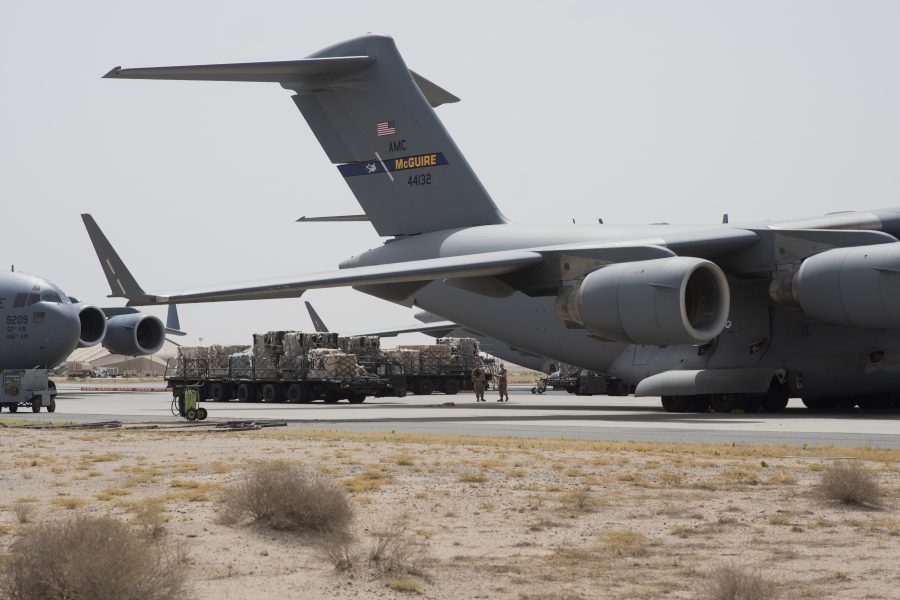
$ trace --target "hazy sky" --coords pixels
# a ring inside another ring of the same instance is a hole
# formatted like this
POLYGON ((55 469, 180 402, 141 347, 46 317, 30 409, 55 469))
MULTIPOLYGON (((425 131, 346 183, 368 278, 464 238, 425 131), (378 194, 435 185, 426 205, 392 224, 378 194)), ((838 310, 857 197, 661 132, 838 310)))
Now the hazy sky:
MULTIPOLYGON (((360 212, 354 197, 326 157, 287 92, 274 84, 102 80, 109 68, 301 58, 327 45, 371 31, 393 35, 409 66, 463 99, 437 111, 504 214, 517 222, 590 222, 601 216, 608 223, 714 223, 727 211, 733 222, 900 205, 900 2, 563 2, 166 2, 4 2, 0 25, 0 262, 56 281, 68 294, 101 304, 109 291, 78 214, 92 212, 145 289, 162 292, 333 269, 340 260, 382 243, 368 224, 296 224, 297 216, 360 212)), ((191 341, 246 342, 253 331, 310 327, 300 299, 184 306, 180 314, 191 341)), ((306 293, 332 327, 346 331, 412 322, 411 311, 349 290, 319 290, 306 293)))

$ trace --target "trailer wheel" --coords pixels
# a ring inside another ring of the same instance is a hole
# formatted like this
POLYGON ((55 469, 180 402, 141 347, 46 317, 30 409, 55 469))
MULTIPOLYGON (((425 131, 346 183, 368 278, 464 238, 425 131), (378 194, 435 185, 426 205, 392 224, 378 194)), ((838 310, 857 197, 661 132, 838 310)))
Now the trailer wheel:
POLYGON ((308 403, 313 400, 312 393, 310 389, 298 383, 292 383, 287 389, 286 396, 288 401, 292 403, 308 403))
POLYGON ((185 411, 185 418, 189 421, 195 421, 197 418, 197 411, 194 409, 189 409, 185 411))
POLYGON ((55 396, 51 396, 50 403, 47 407, 47 412, 51 413, 55 412, 56 407, 55 396))
POLYGON ((31 407, 33 412, 36 413, 40 412, 41 405, 40 404, 40 400, 38 399, 33 398, 31 402, 31 407))
POLYGON ((279 402, 282 397, 281 390, 279 384, 268 383, 263 386, 262 391, 262 395, 263 401, 268 402, 279 402))
POLYGON ((454 379, 448 379, 444 384, 444 393, 448 395, 454 395, 458 393, 460 388, 459 382, 454 379))
POLYGON ((417 393, 421 395, 430 395, 434 390, 434 384, 431 379, 425 378, 420 380, 418 384, 418 388, 417 393))
POLYGON ((258 402, 259 398, 258 391, 255 385, 250 383, 241 383, 237 389, 237 397, 239 402, 258 402))
POLYGON ((332 404, 337 403, 340 399, 338 395, 333 391, 329 391, 325 392, 323 399, 325 403, 332 404))
POLYGON ((226 384, 219 382, 215 382, 210 384, 209 391, 209 397, 211 401, 218 402, 225 401, 229 398, 226 397, 227 393, 226 384))
POLYGON ((352 404, 358 404, 363 403, 366 399, 366 395, 362 393, 351 395, 348 401, 352 404))
POLYGON ((208 415, 208 411, 204 408, 200 406, 197 410, 197 419, 201 421, 206 419, 208 415))
POLYGON ((18 409, 18 405, 16 404, 9 404, 8 406, 7 404, 10 413, 16 413, 18 409))

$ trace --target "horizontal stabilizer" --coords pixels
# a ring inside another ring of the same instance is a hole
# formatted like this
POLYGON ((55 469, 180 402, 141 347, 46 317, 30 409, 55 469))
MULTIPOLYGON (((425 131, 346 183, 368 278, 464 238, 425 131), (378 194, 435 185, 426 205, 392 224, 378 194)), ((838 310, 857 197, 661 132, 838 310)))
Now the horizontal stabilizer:
POLYGON ((361 215, 339 215, 331 216, 311 217, 303 216, 296 220, 296 222, 368 222, 369 218, 363 214, 361 215))
POLYGON ((311 77, 321 75, 348 74, 367 67, 376 60, 369 56, 344 56, 340 57, 312 58, 288 61, 199 65, 123 69, 117 66, 105 74, 104 78, 174 80, 264 82, 282 83, 302 81, 311 77))

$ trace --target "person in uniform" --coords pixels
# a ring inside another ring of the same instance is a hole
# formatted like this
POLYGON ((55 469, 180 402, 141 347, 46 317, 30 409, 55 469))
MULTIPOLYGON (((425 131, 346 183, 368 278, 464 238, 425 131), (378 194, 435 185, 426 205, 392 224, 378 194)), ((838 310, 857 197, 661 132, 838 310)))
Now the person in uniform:
POLYGON ((472 372, 472 380, 477 402, 484 402, 485 400, 484 396, 485 390, 485 373, 480 362, 475 364, 475 366, 472 372))
POLYGON ((508 402, 509 398, 507 388, 508 380, 507 371, 501 362, 497 375, 497 381, 500 397, 497 402, 508 402))

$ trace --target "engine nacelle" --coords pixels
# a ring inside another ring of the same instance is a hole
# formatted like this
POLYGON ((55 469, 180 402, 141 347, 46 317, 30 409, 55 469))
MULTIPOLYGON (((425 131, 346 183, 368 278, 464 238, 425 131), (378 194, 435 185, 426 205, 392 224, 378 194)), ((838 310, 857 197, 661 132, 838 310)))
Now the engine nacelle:
POLYGON ((668 345, 704 343, 719 335, 725 326, 730 308, 730 289, 725 275, 717 265, 702 259, 690 257, 672 257, 636 262, 611 264, 588 274, 579 286, 560 298, 557 305, 560 313, 568 320, 582 325, 593 334, 611 340, 646 345, 668 345))
POLYGON ((798 268, 771 284, 770 293, 773 299, 782 303, 797 306, 808 316, 826 323, 864 328, 900 328, 900 243, 882 244, 831 249, 805 259, 798 268))
POLYGON ((108 319, 107 333, 102 345, 112 353, 133 356, 153 354, 161 349, 165 340, 165 327, 161 320, 154 316, 140 313, 133 313, 114 316, 108 319))
POLYGON ((94 306, 83 303, 78 303, 74 305, 78 312, 80 323, 80 331, 78 345, 80 347, 88 347, 93 346, 103 341, 107 331, 107 319, 105 313, 100 309, 94 306))

